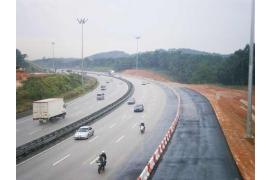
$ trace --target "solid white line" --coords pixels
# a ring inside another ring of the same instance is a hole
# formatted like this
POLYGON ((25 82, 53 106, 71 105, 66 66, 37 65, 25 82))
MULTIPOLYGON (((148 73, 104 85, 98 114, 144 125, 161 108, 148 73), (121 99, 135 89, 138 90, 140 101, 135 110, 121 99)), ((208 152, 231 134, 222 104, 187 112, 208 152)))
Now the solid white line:
POLYGON ((115 122, 114 124, 109 127, 109 128, 113 128, 116 124, 115 122))
POLYGON ((94 137, 93 139, 89 140, 89 143, 92 142, 98 138, 98 136, 94 137))
POLYGON ((97 157, 89 163, 91 164, 91 165, 96 162, 96 160, 99 158, 97 157))
POLYGON ((33 131, 27 134, 32 135, 33 135, 33 134, 38 132, 42 130, 40 129, 38 130, 33 131))
POLYGON ((31 120, 27 119, 24 119, 26 120, 17 120, 20 121, 15 123, 17 124, 21 124, 31 120))
POLYGON ((64 142, 66 141, 61 141, 63 142, 58 143, 55 145, 44 151, 40 152, 40 153, 35 155, 28 159, 27 159, 24 161, 18 164, 15 165, 17 166, 21 165, 29 161, 37 156, 41 155, 47 152, 51 149, 64 142))
POLYGON ((57 161, 54 163, 53 162, 53 166, 57 165, 58 164, 62 161, 69 157, 71 155, 69 154, 67 155, 61 159, 57 161))
POLYGON ((121 141, 125 136, 122 136, 116 140, 115 143, 117 143, 121 141))

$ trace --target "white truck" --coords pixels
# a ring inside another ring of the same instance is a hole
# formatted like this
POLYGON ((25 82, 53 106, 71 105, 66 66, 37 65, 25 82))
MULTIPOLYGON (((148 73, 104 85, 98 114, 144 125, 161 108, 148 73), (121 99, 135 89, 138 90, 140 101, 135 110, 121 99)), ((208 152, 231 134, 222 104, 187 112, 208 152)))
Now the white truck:
POLYGON ((45 123, 50 120, 60 117, 65 118, 66 112, 66 106, 63 100, 63 98, 48 98, 50 99, 46 99, 35 101, 33 103, 33 120, 39 120, 40 123, 45 123))

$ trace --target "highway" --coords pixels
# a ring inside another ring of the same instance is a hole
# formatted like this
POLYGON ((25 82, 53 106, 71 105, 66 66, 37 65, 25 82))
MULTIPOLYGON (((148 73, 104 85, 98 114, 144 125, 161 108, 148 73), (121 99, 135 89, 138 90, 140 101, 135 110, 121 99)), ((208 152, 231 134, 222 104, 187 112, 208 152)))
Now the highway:
POLYGON ((194 91, 184 88, 178 88, 177 90, 181 98, 180 115, 180 121, 165 154, 162 159, 152 179, 155 180, 176 180, 174 179, 183 180, 238 180, 242 179, 235 162, 233 159, 225 138, 223 134, 211 105, 205 97, 194 91))
POLYGON ((65 119, 59 119, 55 121, 46 123, 47 124, 41 124, 37 121, 33 121, 32 115, 21 118, 16 120, 16 145, 17 147, 30 141, 47 134, 62 127, 78 120, 100 109, 113 102, 119 98, 126 93, 128 88, 126 83, 117 79, 110 77, 91 74, 91 76, 96 77, 99 82, 99 87, 95 90, 86 94, 67 103, 67 114, 65 119), (103 91, 105 94, 105 100, 97 101, 96 98, 96 93, 100 91, 100 85, 106 85, 108 90, 103 91), (105 83, 108 81, 110 83, 105 83))
POLYGON ((135 97, 137 103, 143 103, 145 108, 145 112, 137 113, 133 112, 133 105, 124 104, 106 116, 91 125, 95 130, 95 135, 87 140, 82 140, 76 141, 71 137, 48 149, 17 165, 17 169, 16 174, 17 180, 25 180, 36 179, 43 180, 48 179, 69 180, 101 179, 134 179, 138 176, 156 147, 160 142, 171 123, 176 113, 176 98, 170 89, 153 83, 145 85, 141 85, 142 80, 129 77, 125 77, 135 85, 135 91, 133 97, 135 97), (99 175, 97 171, 97 165, 95 161, 98 155, 102 150, 106 151, 108 160, 105 173, 99 175), (139 123, 143 121, 146 125, 146 129, 145 134, 140 134, 139 129, 139 123))

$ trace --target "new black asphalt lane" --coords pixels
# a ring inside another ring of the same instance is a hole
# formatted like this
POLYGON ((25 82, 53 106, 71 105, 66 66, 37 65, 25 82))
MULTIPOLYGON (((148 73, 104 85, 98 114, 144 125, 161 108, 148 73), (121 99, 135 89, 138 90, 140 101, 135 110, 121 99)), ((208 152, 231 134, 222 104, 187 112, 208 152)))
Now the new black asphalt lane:
POLYGON ((189 89, 184 88, 180 88, 176 90, 180 94, 181 102, 181 109, 180 122, 178 125, 166 152, 161 161, 152 178, 154 180, 232 180, 238 180, 242 179, 238 169, 230 151, 223 133, 211 105, 207 99, 198 93, 189 89))

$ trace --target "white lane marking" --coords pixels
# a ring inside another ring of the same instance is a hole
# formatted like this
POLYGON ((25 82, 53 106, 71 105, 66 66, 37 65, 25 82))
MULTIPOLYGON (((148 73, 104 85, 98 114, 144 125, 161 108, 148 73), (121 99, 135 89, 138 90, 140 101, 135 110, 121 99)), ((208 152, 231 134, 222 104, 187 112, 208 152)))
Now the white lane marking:
POLYGON ((121 141, 125 136, 124 135, 122 136, 115 141, 115 143, 117 143, 121 141))
POLYGON ((97 159, 98 161, 98 157, 97 157, 89 163, 91 164, 91 165, 96 162, 97 159))
POLYGON ((108 128, 113 128, 116 124, 115 122, 114 124, 113 124, 108 128))
POLYGON ((33 134, 38 132, 42 130, 40 129, 33 131, 27 134, 32 135, 33 135, 33 134))
POLYGON ((53 166, 55 166, 60 163, 60 162, 64 160, 70 156, 70 154, 67 155, 54 163, 53 162, 53 166))
POLYGON ((31 120, 32 119, 26 119, 24 120, 18 120, 17 119, 16 124, 21 124, 31 120), (18 121, 20 122, 17 122, 18 121))
POLYGON ((64 142, 66 141, 63 141, 53 146, 46 150, 41 152, 42 153, 37 154, 30 158, 18 164, 15 165, 18 166, 23 164, 31 160, 37 156, 41 156, 43 154, 47 152, 51 149, 55 147, 64 142))
POLYGON ((92 139, 88 141, 90 143, 97 139, 99 137, 97 136, 92 139))
POLYGON ((136 122, 132 127, 132 129, 136 126, 136 122))

